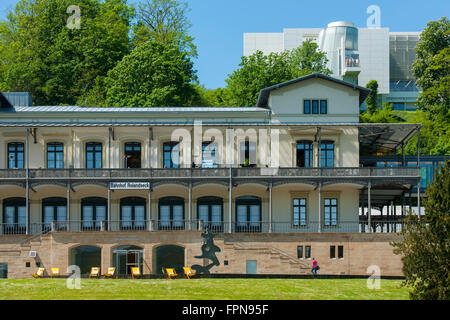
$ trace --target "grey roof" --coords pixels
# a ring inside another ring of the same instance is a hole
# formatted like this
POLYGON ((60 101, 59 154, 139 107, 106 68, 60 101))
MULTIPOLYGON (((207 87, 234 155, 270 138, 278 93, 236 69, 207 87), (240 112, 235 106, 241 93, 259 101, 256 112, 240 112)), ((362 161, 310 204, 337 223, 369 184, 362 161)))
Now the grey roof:
POLYGON ((117 112, 132 113, 146 113, 171 112, 175 113, 184 112, 190 113, 191 112, 218 112, 216 113, 225 112, 269 112, 269 110, 264 108, 246 107, 126 107, 92 107, 70 106, 40 106, 24 107, 18 106, 20 107, 15 107, 8 110, 3 110, 3 112, 37 113, 43 113, 41 112, 50 113, 54 112, 57 113, 65 112, 72 113, 113 113, 117 112))
POLYGON ((319 73, 312 73, 312 74, 285 82, 261 89, 258 98, 257 105, 255 106, 262 108, 267 108, 268 99, 271 91, 277 89, 297 83, 306 80, 313 78, 319 78, 337 83, 360 91, 359 100, 359 105, 361 105, 372 90, 341 80, 319 73))
POLYGON ((12 106, 32 106, 32 99, 30 93, 26 92, 4 92, 3 95, 8 99, 12 106))
POLYGON ((2 91, 0 91, 0 109, 5 109, 12 108, 12 105, 8 99, 7 99, 2 91))

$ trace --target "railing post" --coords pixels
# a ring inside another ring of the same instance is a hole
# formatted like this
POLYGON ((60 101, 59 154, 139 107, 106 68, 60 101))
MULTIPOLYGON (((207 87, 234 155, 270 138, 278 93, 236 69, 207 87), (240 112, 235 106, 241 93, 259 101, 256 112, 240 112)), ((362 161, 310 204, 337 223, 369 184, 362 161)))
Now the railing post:
POLYGON ((268 232, 271 233, 272 231, 272 180, 269 184, 269 228, 268 232))
POLYGON ((152 199, 151 200, 152 192, 152 187, 150 183, 150 187, 148 191, 148 202, 147 215, 148 227, 148 231, 152 231, 153 229, 151 217, 151 213, 152 199))
POLYGON ((29 184, 29 132, 30 128, 26 128, 26 145, 25 149, 26 155, 26 234, 30 234, 30 213, 29 184))
POLYGON ((368 184, 368 224, 369 232, 372 232, 371 223, 371 182, 369 179, 368 184))
POLYGON ((319 201, 318 214, 318 233, 321 233, 322 225, 321 227, 322 221, 322 182, 319 182, 319 192, 318 197, 319 201))
POLYGON ((55 223, 53 220, 51 223, 51 232, 55 232, 56 228, 55 227, 55 223))
POLYGON ((229 222, 228 233, 231 233, 232 231, 232 186, 233 188, 232 181, 232 167, 230 163, 229 174, 229 222))

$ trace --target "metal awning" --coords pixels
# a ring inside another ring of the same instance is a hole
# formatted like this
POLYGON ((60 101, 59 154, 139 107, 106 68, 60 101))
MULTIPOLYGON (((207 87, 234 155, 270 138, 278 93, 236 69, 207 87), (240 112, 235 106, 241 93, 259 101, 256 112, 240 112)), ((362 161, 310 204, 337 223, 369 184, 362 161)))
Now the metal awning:
POLYGON ((373 152, 374 148, 377 148, 394 152, 403 146, 421 128, 422 124, 410 123, 388 123, 384 124, 376 123, 367 123, 363 124, 358 124, 359 130, 360 152, 369 151, 373 152))

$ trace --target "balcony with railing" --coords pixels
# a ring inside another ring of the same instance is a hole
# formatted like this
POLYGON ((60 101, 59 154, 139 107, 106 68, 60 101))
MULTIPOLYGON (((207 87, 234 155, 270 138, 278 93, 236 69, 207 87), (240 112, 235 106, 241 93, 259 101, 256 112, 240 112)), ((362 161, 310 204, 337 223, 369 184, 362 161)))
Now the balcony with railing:
MULTIPOLYGON (((170 231, 172 232, 189 231, 201 231, 207 228, 214 233, 259 233, 337 233, 394 232, 400 232, 403 228, 406 222, 399 220, 395 221, 381 220, 370 222, 370 229, 367 221, 339 221, 332 223, 313 221, 309 221, 304 224, 293 223, 292 221, 253 221, 225 222, 194 220, 147 220, 125 221, 60 221, 48 223, 31 223, 29 227, 29 234, 42 234, 66 232, 148 232, 170 231)), ((0 235, 21 235, 26 234, 26 223, 2 223, 0 226, 0 235)))
MULTIPOLYGON (((257 177, 290 178, 352 178, 371 177, 376 178, 387 177, 385 178, 395 177, 416 178, 421 176, 418 167, 342 167, 300 168, 296 167, 288 168, 263 168, 253 167, 251 168, 217 168, 173 168, 169 169, 163 168, 119 169, 28 169, 28 179, 37 181, 42 180, 70 180, 74 181, 87 179, 108 181, 113 180, 128 180, 139 181, 177 179, 208 179, 215 178, 220 179, 233 178, 253 178, 257 177)), ((23 169, 0 169, 0 181, 6 181, 23 180, 27 179, 27 170, 23 169)))

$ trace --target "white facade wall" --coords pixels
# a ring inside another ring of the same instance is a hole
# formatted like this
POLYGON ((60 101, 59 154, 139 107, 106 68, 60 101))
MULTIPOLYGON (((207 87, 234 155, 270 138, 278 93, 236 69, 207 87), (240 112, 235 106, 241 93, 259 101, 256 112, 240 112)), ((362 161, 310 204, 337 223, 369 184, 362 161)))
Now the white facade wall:
POLYGON ((378 84, 378 94, 385 94, 389 93, 389 61, 389 29, 387 28, 372 29, 364 28, 358 28, 359 38, 358 48, 360 56, 361 71, 358 77, 358 85, 364 86, 371 80, 377 80, 378 84))

